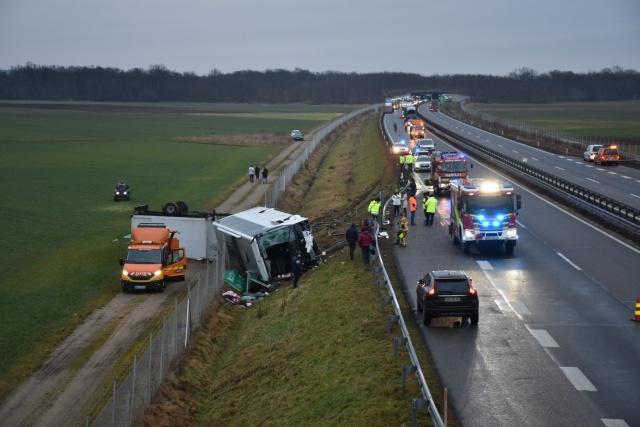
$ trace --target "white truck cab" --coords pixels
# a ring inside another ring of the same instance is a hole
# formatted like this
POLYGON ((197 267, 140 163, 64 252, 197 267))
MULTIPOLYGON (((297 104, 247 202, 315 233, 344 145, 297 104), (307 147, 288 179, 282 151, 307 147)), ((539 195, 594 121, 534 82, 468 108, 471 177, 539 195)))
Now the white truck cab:
POLYGON ((592 144, 594 145, 589 145, 586 150, 583 154, 583 161, 588 161, 593 162, 594 158, 597 153, 599 148, 603 147, 603 145, 601 144, 592 144))

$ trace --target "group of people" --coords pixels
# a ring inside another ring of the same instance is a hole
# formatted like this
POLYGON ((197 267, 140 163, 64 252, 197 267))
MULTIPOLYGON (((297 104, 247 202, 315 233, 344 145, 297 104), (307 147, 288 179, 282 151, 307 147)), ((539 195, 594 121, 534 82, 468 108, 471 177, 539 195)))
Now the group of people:
POLYGON ((249 182, 253 183, 255 178, 260 179, 260 175, 262 172, 262 182, 266 184, 267 182, 268 184, 268 170, 266 166, 261 169, 259 166, 253 167, 255 166, 251 165, 248 170, 249 174, 249 182))
POLYGON ((400 155, 399 159, 400 167, 400 169, 401 173, 404 169, 405 165, 406 165, 408 171, 413 171, 413 165, 415 161, 415 156, 410 151, 408 154, 404 155, 400 155))
POLYGON ((370 262, 370 258, 372 254, 372 250, 375 250, 375 240, 369 230, 368 223, 366 220, 361 223, 361 229, 359 233, 355 223, 352 223, 346 234, 346 238, 350 251, 350 259, 354 260, 356 246, 360 246, 362 254, 364 266, 368 266, 370 262))
MULTIPOLYGON (((397 224, 398 228, 397 235, 396 244, 406 247, 407 241, 407 235, 411 225, 416 225, 415 220, 418 203, 416 196, 416 191, 410 188, 402 192, 397 188, 391 197, 391 202, 394 209, 394 218, 397 218, 397 224)), ((346 239, 349 247, 350 260, 354 260, 355 251, 357 246, 361 247, 364 265, 368 265, 372 254, 375 249, 375 240, 369 229, 369 221, 362 221, 360 232, 354 222, 346 232, 346 239)), ((434 222, 437 200, 432 194, 425 193, 422 203, 422 207, 425 217, 424 226, 432 226, 434 222)), ((378 220, 382 206, 380 197, 376 197, 369 203, 368 210, 371 216, 371 223, 374 228, 378 220)), ((416 181, 412 180, 414 185, 416 181)))

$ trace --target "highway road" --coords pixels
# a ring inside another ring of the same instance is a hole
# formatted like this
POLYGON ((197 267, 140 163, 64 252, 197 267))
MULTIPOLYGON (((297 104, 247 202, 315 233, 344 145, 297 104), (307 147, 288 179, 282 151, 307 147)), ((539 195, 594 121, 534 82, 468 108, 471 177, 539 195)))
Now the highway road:
MULTIPOLYGON (((480 321, 477 327, 457 323, 461 319, 435 319, 430 327, 420 327, 443 383, 449 389, 449 398, 464 426, 640 426, 640 324, 632 321, 636 299, 640 297, 640 251, 598 229, 588 222, 561 209, 556 203, 517 185, 523 206, 518 217, 520 239, 513 255, 509 256, 498 250, 480 252, 474 247, 466 256, 448 235, 449 203, 446 196, 439 197, 435 227, 424 227, 422 210, 418 211, 417 225, 410 228, 407 248, 396 246, 396 256, 404 289, 413 307, 412 319, 423 325, 415 308, 415 283, 427 271, 435 269, 463 269, 472 277, 480 296, 480 321)), ((631 196, 640 176, 622 167, 593 168, 579 159, 570 159, 497 139, 487 144, 495 144, 545 165, 549 172, 587 183, 594 173, 602 184, 594 184, 593 191, 602 191, 601 185, 610 186, 617 199, 627 194, 629 204, 637 196, 631 196)), ((473 177, 506 179, 473 158, 473 177)), ((385 126, 391 130, 395 119, 400 131, 393 139, 405 139, 399 112, 385 116, 385 126)), ((474 138, 476 130, 444 117, 438 117, 442 121, 474 138)), ((444 142, 435 138, 437 150, 451 150, 444 142)), ((490 139, 480 131, 478 138, 490 139)), ((417 179, 427 174, 413 174, 417 179)))

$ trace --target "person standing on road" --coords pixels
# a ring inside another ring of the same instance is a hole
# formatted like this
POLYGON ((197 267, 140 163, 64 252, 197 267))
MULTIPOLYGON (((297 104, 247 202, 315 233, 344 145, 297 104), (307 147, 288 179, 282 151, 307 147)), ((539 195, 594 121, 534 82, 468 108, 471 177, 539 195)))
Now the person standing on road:
POLYGON ((403 212, 405 216, 407 215, 408 201, 408 193, 407 191, 403 191, 402 193, 401 200, 403 212))
POLYGON ((426 202, 427 222, 426 220, 428 226, 432 226, 434 222, 434 218, 437 205, 437 200, 434 196, 428 195, 428 198, 426 202))
POLYGON ((414 178, 411 178, 409 185, 410 192, 410 196, 411 196, 415 197, 417 193, 417 184, 414 178))
POLYGON ((302 260, 300 256, 300 252, 297 252, 292 259, 293 284, 293 288, 297 288, 298 286, 299 277, 300 277, 302 270, 302 260))
POLYGON ((358 242, 359 234, 355 223, 352 223, 350 227, 346 233, 346 241, 348 242, 350 253, 350 259, 354 261, 354 256, 356 245, 358 242))
POLYGON ((391 197, 394 210, 394 217, 395 217, 399 216, 401 204, 402 202, 400 193, 398 189, 397 188, 391 197))
POLYGON ((268 183, 268 170, 266 166, 262 168, 262 173, 263 183, 266 184, 268 183))
POLYGON ((404 155, 400 155, 399 157, 400 171, 402 172, 404 169, 405 160, 405 156, 404 155))
POLYGON ((255 170, 256 182, 259 182, 260 178, 260 167, 257 165, 256 164, 255 170))
POLYGON ((249 176, 249 182, 254 182, 255 170, 253 167, 253 165, 251 165, 248 170, 249 176))
POLYGON ((416 225, 415 222, 415 215, 417 208, 417 201, 416 199, 412 194, 409 198, 409 206, 411 215, 410 218, 410 225, 416 225))
POLYGON ((428 224, 427 205, 428 198, 428 194, 425 194, 423 198, 422 205, 423 211, 425 216, 425 220, 424 225, 427 226, 428 224))
POLYGON ((412 153, 410 151, 405 157, 405 162, 407 166, 407 168, 409 172, 413 171, 413 164, 415 159, 412 153))
POLYGON ((370 260, 370 249, 373 238, 368 229, 364 228, 361 232, 358 238, 358 243, 361 248, 362 252, 364 265, 368 267, 370 260))
POLYGON ((406 240, 409 228, 408 223, 408 219, 406 213, 403 212, 398 222, 398 228, 397 239, 396 244, 403 245, 401 246, 406 246, 406 240))

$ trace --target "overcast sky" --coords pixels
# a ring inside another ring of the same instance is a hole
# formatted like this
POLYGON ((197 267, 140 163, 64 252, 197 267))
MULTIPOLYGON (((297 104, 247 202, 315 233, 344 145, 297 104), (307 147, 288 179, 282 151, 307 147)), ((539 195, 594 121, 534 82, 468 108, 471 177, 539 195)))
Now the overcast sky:
POLYGON ((640 0, 269 0, 0 0, 0 70, 31 62, 40 65, 115 67, 124 70, 162 65, 173 71, 206 75, 214 69, 227 73, 241 70, 294 69, 299 68, 316 72, 330 71, 353 72, 411 72, 427 76, 439 74, 486 74, 502 76, 524 67, 543 73, 553 70, 587 72, 615 66, 640 71, 640 0))

